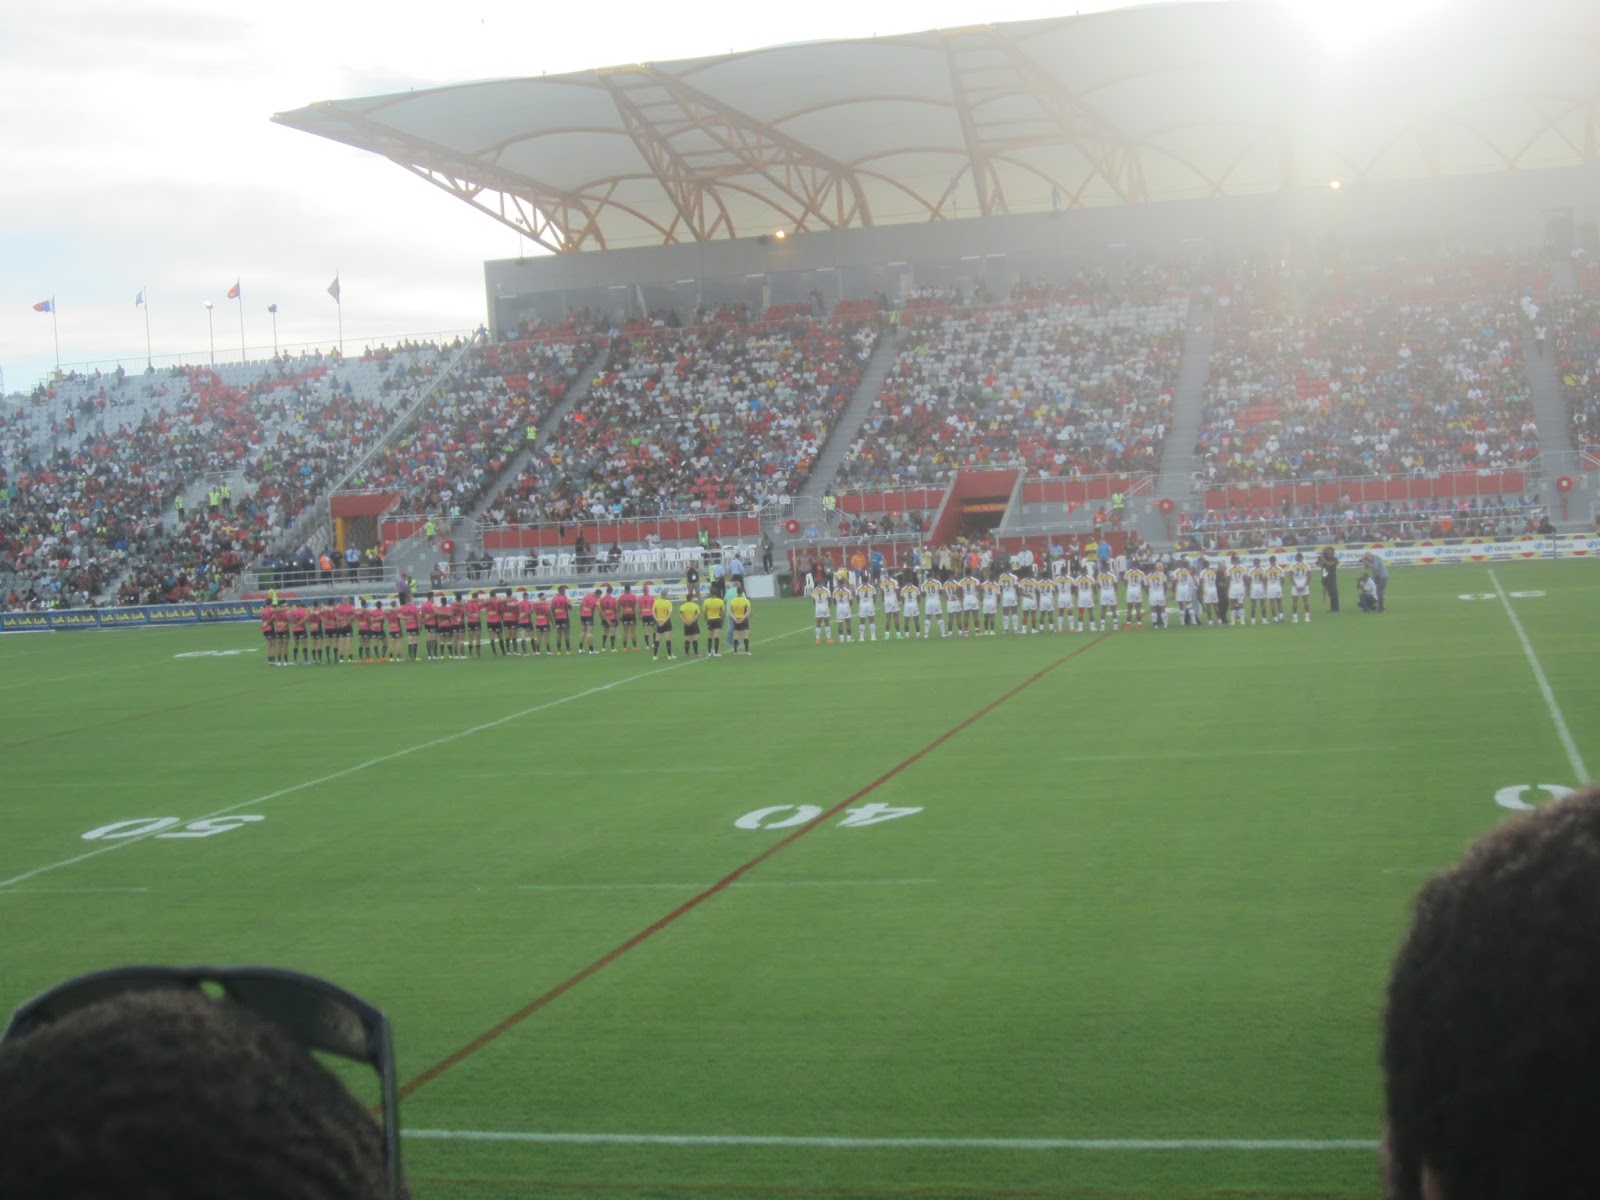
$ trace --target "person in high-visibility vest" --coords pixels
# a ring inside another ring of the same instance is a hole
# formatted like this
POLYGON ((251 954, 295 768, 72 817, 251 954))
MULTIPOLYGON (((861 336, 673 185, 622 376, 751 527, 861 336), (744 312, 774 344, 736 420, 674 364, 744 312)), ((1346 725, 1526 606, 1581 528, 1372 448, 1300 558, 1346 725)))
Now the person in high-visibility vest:
POLYGON ((424 528, 425 536, 431 540, 436 536, 437 530, 436 523, 430 518, 426 523, 424 528))

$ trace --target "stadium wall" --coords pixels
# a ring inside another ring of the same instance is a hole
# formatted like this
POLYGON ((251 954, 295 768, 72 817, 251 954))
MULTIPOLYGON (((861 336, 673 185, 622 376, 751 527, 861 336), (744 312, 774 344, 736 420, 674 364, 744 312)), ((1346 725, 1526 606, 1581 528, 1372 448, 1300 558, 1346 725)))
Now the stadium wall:
POLYGON ((1089 265, 1116 269, 1150 261, 1204 261, 1267 253, 1306 270, 1331 261, 1350 245, 1406 245, 1408 249, 1442 252, 1530 252, 1566 241, 1590 252, 1600 251, 1600 166, 1582 166, 1400 181, 1342 180, 1339 190, 1318 188, 1266 194, 799 233, 779 239, 768 232, 738 238, 487 261, 484 268, 488 311, 496 338, 530 314, 555 324, 572 308, 654 312, 675 306, 685 316, 698 306, 743 301, 755 309, 804 300, 815 287, 827 304, 883 292, 894 299, 906 288, 982 279, 999 294, 1020 278, 1047 277, 1089 265))

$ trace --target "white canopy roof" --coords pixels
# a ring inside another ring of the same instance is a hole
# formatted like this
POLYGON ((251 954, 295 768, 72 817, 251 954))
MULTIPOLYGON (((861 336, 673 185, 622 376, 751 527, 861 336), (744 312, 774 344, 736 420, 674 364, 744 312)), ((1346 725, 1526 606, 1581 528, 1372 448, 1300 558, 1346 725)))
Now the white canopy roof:
POLYGON ((1468 0, 1404 36, 1333 56, 1308 26, 1271 0, 1220 0, 855 40, 807 43, 699 59, 606 68, 557 76, 475 82, 385 96, 321 102, 273 117, 278 122, 382 154, 554 250, 563 251, 1066 208, 1248 194, 1350 181, 1503 171, 1600 162, 1600 5, 1593 0, 1468 0))

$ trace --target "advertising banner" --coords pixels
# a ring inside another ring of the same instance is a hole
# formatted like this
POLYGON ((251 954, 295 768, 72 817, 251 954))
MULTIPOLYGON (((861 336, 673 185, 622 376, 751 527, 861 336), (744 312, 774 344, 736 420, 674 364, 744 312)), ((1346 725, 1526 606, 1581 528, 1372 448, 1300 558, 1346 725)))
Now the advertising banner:
POLYGON ((36 613, 0 613, 0 633, 74 630, 147 628, 153 626, 187 625, 259 620, 263 601, 242 601, 224 602, 196 602, 168 605, 155 605, 91 609, 54 610, 36 613))

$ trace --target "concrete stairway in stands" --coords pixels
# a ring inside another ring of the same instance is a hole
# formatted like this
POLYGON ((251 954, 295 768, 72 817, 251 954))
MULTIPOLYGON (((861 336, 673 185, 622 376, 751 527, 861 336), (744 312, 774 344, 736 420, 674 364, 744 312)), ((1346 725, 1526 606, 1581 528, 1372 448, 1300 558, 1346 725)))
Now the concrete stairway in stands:
MULTIPOLYGON (((1567 405, 1562 395, 1553 338, 1547 337, 1542 348, 1538 345, 1533 325, 1524 330, 1524 355, 1531 391, 1531 404, 1539 435, 1541 477, 1528 479, 1529 487, 1546 507, 1553 522, 1564 532, 1574 532, 1588 527, 1588 523, 1576 517, 1562 522, 1556 481, 1563 475, 1581 476, 1576 451, 1571 439, 1567 405)), ((1548 329, 1548 323, 1541 319, 1537 324, 1548 329)))
POLYGON ((867 363, 854 394, 825 441, 808 479, 801 492, 801 497, 818 498, 832 488, 835 477, 852 443, 875 403, 884 381, 896 358, 900 343, 886 332, 879 340, 867 363))
POLYGON ((578 380, 540 423, 534 441, 529 445, 525 444, 507 465, 498 479, 470 514, 471 521, 483 523, 484 514, 490 510, 498 498, 518 477, 534 454, 544 449, 553 438, 568 414, 587 396, 594 380, 603 370, 609 354, 609 349, 603 349, 580 369, 578 380))
POLYGON ((1206 387, 1214 345, 1212 315, 1209 308, 1196 305, 1191 308, 1185 330, 1183 356, 1174 390, 1172 418, 1153 495, 1147 503, 1140 504, 1136 514, 1139 532, 1158 547, 1171 542, 1166 533, 1167 523, 1156 507, 1162 499, 1171 500, 1180 511, 1192 498, 1192 479, 1198 467, 1195 448, 1204 412, 1206 387))

